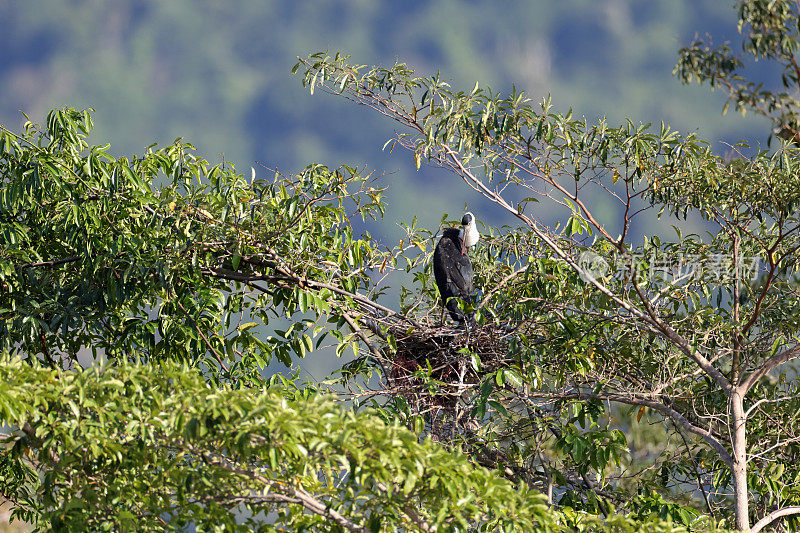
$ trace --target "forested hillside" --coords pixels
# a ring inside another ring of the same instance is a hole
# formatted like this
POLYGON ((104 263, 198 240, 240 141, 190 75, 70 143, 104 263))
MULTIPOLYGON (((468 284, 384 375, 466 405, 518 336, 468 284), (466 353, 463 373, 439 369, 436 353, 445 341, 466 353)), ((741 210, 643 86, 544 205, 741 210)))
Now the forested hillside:
POLYGON ((122 0, 117 2, 33 0, 0 4, 0 122, 12 126, 21 124, 20 109, 37 121, 50 109, 66 105, 95 108, 96 137, 113 139, 113 153, 139 153, 154 140, 166 144, 181 136, 209 155, 216 154, 243 170, 256 163, 292 172, 311 162, 360 164, 385 176, 392 189, 385 231, 392 235, 395 221, 419 215, 423 224, 437 226, 442 212, 459 213, 466 201, 485 218, 503 217, 475 194, 438 194, 448 187, 446 174, 425 168, 417 173, 406 161, 381 152, 382 142, 392 136, 393 127, 362 110, 349 110, 341 101, 313 98, 299 90, 288 72, 296 56, 323 49, 344 50, 365 63, 386 64, 401 58, 420 72, 439 71, 457 87, 475 83, 503 90, 514 84, 535 99, 552 93, 554 107, 593 119, 605 114, 613 124, 626 118, 646 122, 664 120, 683 132, 697 130, 706 139, 766 141, 770 126, 764 121, 721 117, 722 95, 682 85, 672 76, 677 50, 698 33, 712 32, 717 42, 735 37, 735 12, 730 2, 658 0, 645 3, 621 0, 550 2, 505 1, 499 10, 493 3, 451 1, 385 3, 346 1, 299 3, 288 1, 243 2, 122 0))

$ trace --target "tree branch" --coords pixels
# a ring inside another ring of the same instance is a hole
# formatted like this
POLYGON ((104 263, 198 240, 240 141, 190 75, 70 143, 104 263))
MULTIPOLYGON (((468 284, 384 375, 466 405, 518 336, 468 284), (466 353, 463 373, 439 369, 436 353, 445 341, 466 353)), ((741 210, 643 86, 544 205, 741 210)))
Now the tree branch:
MULTIPOLYGON (((287 486, 288 495, 282 495, 278 493, 269 493, 271 499, 292 503, 298 503, 311 512, 332 520, 346 530, 366 533, 368 530, 356 524, 314 497, 304 489, 287 486)), ((230 459, 210 455, 199 451, 200 456, 209 464, 213 464, 232 473, 246 477, 250 477, 269 487, 274 486, 276 480, 271 480, 253 471, 237 468, 230 459)), ((199 453, 193 446, 186 447, 193 452, 199 453)))
POLYGON ((739 387, 741 390, 742 395, 746 394, 755 384, 761 378, 778 366, 795 358, 800 357, 800 343, 780 353, 774 355, 765 361, 755 370, 748 375, 742 382, 739 387))
POLYGON ((501 196, 490 189, 464 166, 459 157, 459 153, 444 144, 442 149, 449 158, 455 170, 466 183, 480 192, 483 196, 502 207, 524 223, 562 259, 579 274, 612 300, 635 317, 649 325, 693 360, 725 391, 729 392, 732 387, 730 383, 722 373, 704 356, 696 350, 692 349, 690 343, 653 313, 645 313, 617 295, 593 276, 587 273, 576 261, 542 230, 538 226, 535 222, 512 206, 501 196))
POLYGON ((526 265, 504 277, 497 285, 490 290, 479 304, 477 308, 482 308, 488 301, 494 293, 495 293, 507 283, 515 277, 525 272, 531 265, 527 264, 526 265))
POLYGON ((394 317, 412 324, 416 327, 421 327, 415 320, 371 300, 362 295, 348 291, 332 284, 321 282, 291 274, 273 275, 252 274, 239 272, 218 267, 203 267, 202 272, 217 278, 249 283, 257 281, 265 281, 269 283, 284 282, 304 288, 319 289, 327 289, 339 295, 348 297, 365 307, 382 312, 387 317, 394 317))
POLYGON ((800 506, 790 506, 772 512, 762 518, 750 529, 750 533, 757 533, 775 520, 782 517, 791 515, 800 514, 800 506))
POLYGON ((33 263, 28 262, 23 264, 21 268, 28 268, 49 267, 58 266, 64 264, 75 262, 79 260, 81 256, 72 256, 63 259, 33 263))
POLYGON ((548 399, 552 398, 585 400, 589 399, 615 402, 630 405, 646 406, 655 410, 670 418, 678 425, 688 431, 701 437, 719 454, 721 458, 728 466, 732 466, 732 457, 719 440, 709 431, 695 425, 680 412, 669 406, 655 400, 642 397, 628 396, 618 394, 602 393, 598 394, 579 391, 561 393, 555 392, 529 392, 523 398, 539 398, 548 399))

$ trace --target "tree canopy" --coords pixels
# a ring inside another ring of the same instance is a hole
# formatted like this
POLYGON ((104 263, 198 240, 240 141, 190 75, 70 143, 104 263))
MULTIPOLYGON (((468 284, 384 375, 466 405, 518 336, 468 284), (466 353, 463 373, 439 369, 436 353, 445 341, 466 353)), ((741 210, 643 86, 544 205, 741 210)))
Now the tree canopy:
POLYGON ((384 213, 385 186, 354 168, 311 165, 294 176, 252 169, 248 180, 228 163, 212 166, 182 140, 135 157, 111 157, 107 146, 89 146, 90 114, 69 109, 51 111, 44 126, 27 123, 22 133, 0 132, 0 216, 2 220, 0 418, 8 427, 0 463, 3 492, 17 516, 53 529, 276 528, 347 530, 667 530, 797 528, 800 505, 797 357, 800 316, 794 254, 800 248, 795 104, 798 7, 791 1, 747 1, 738 6, 744 53, 785 66, 781 90, 766 90, 746 79, 742 61, 699 40, 681 51, 676 72, 683 79, 723 85, 739 111, 755 110, 771 119, 778 137, 769 151, 737 146, 721 156, 695 135, 628 121, 618 126, 559 113, 548 98, 536 105, 522 91, 458 90, 438 75, 417 75, 405 62, 382 68, 359 65, 345 55, 322 52, 301 58, 293 70, 309 90, 341 96, 396 121, 399 131, 385 146, 409 151, 417 168, 427 164, 446 168, 464 186, 515 218, 516 226, 482 228, 485 237, 472 257, 475 272, 474 327, 443 323, 429 259, 438 231, 407 221, 396 245, 379 244, 368 233, 369 223, 384 213), (337 374, 320 384, 262 374, 273 357, 287 365, 322 348, 353 355, 337 374), (638 235, 638 224, 649 215, 675 226, 672 234, 638 235), (552 228, 536 218, 538 204, 560 205, 568 215, 552 228), (705 234, 684 234, 680 221, 693 217, 704 223, 705 234), (82 369, 78 356, 90 349, 95 365, 82 369))
MULTIPOLYGON (((49 528, 70 530, 238 527, 242 529, 283 527, 363 530, 480 528, 486 530, 559 527, 539 492, 471 463, 465 454, 441 446, 372 412, 346 413, 318 387, 261 373, 273 356, 286 364, 324 345, 327 335, 339 351, 372 343, 358 324, 366 317, 412 325, 417 322, 371 300, 380 292, 369 275, 373 270, 393 269, 404 249, 380 250, 366 235, 354 238, 351 219, 381 213, 381 193, 349 167, 332 170, 314 164, 296 176, 246 180, 227 165, 210 166, 182 142, 132 158, 108 156, 108 145, 90 147, 85 140, 92 126, 89 112, 53 110, 44 128, 29 122, 23 135, 2 132, 4 256, 2 305, 4 358, 0 411, 7 428, 1 467, 4 497, 14 503, 14 516, 49 528), (261 324, 276 324, 273 334, 263 339, 253 331, 261 324), (83 370, 80 355, 89 348, 93 364, 83 370)), ((568 521, 594 523, 597 519, 579 512, 568 521)), ((633 528, 621 515, 616 522, 633 528)))

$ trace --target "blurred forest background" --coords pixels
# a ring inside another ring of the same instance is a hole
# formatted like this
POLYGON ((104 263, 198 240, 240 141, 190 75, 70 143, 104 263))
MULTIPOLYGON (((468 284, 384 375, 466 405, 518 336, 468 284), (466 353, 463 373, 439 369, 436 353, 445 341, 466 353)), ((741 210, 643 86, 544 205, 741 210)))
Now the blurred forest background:
MULTIPOLYGON (((373 228, 373 235, 395 237, 397 221, 419 216, 420 223, 436 231, 442 212, 459 218, 465 203, 482 219, 498 224, 511 221, 494 219, 499 214, 443 171, 424 167, 417 172, 409 154, 381 152, 382 145, 393 133, 393 123, 337 98, 309 94, 289 72, 297 57, 325 49, 350 53, 356 61, 370 65, 407 62, 422 76, 438 71, 456 87, 471 90, 475 82, 505 92, 514 84, 536 100, 551 93, 555 107, 593 120, 605 115, 613 125, 629 117, 635 122, 665 122, 684 132, 696 131, 722 153, 730 149, 723 143, 744 140, 765 145, 770 132, 768 122, 751 117, 720 116, 725 96, 700 87, 684 87, 671 75, 678 49, 699 34, 711 33, 717 43, 729 40, 737 44, 734 3, 720 0, 593 0, 484 2, 447 0, 389 2, 330 0, 313 2, 217 0, 117 0, 0 0, 0 123, 19 131, 25 111, 33 121, 42 121, 49 108, 67 106, 96 108, 94 143, 110 142, 116 155, 140 153, 152 142, 169 143, 179 136, 193 143, 214 164, 223 158, 249 177, 249 166, 296 172, 312 161, 335 166, 344 163, 376 172, 389 188, 389 211, 382 228, 373 228)), ((779 80, 779 73, 763 72, 764 80, 779 80)), ((542 207, 545 221, 556 216, 542 207)))

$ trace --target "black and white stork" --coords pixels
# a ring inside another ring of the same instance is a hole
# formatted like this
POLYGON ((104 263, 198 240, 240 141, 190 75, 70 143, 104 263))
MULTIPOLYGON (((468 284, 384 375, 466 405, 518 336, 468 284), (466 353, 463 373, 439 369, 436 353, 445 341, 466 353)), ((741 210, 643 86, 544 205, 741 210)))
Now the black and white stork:
MULTIPOLYGON (((458 322, 464 322, 465 316, 458 303, 459 298, 470 302, 472 296, 473 288, 473 269, 467 250, 478 242, 480 235, 477 230, 474 216, 470 211, 463 215, 461 228, 445 228, 443 234, 434 251, 433 262, 434 277, 440 294, 447 309, 452 319, 458 322)), ((474 322, 471 316, 465 319, 469 322, 474 322)))

